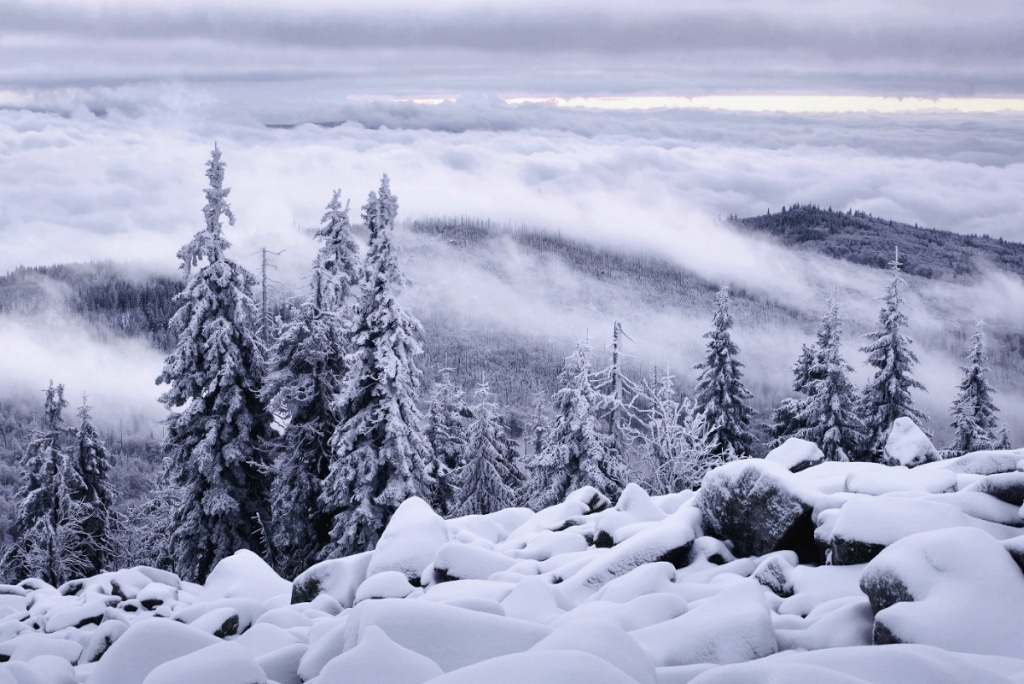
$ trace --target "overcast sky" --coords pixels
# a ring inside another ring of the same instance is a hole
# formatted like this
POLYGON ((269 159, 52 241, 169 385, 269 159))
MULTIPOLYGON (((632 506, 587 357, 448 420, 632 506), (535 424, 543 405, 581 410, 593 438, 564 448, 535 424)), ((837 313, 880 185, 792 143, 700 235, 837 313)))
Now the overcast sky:
POLYGON ((765 93, 1019 97, 1024 91, 1024 13, 1018 0, 799 1, 795 0, 644 0, 614 3, 530 1, 499 3, 470 0, 342 2, 243 0, 3 0, 0 4, 0 82, 10 87, 113 85, 151 79, 286 81, 312 77, 334 79, 349 95, 431 96, 491 92, 504 96, 765 93))

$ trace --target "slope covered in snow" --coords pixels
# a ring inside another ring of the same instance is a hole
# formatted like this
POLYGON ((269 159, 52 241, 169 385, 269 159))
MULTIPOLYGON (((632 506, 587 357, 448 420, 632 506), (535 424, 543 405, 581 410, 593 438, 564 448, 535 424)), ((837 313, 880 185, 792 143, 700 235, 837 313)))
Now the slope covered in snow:
POLYGON ((912 468, 859 463, 824 463, 790 472, 787 457, 732 462, 707 474, 700 489, 653 498, 632 485, 613 503, 589 487, 542 511, 517 509, 444 520, 417 498, 403 503, 374 551, 319 563, 288 583, 251 552, 239 552, 218 564, 204 586, 183 582, 171 573, 138 566, 53 587, 34 579, 0 589, 0 683, 235 684, 357 681, 366 684, 576 682, 627 684, 815 681, 840 684, 929 682, 1024 683, 1024 450, 976 453, 912 468))

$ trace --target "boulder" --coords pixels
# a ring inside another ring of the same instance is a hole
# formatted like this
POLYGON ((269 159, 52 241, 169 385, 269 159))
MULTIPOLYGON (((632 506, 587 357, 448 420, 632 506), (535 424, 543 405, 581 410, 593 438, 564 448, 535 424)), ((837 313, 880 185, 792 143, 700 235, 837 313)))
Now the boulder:
POLYGON ((367 576, 383 572, 394 571, 402 572, 414 586, 418 586, 425 570, 431 563, 441 546, 449 541, 447 527, 444 520, 423 500, 418 497, 410 497, 401 504, 392 516, 374 549, 367 568, 367 576))
POLYGON ((761 658, 776 652, 778 645, 763 588, 756 582, 746 580, 724 590, 679 617, 631 632, 656 667, 660 667, 706 663, 722 664, 742 662, 761 658))
POLYGON ((1024 602, 1024 576, 1003 545, 982 530, 960 527, 921 533, 904 538, 884 550, 866 566, 859 585, 868 598, 875 616, 873 634, 874 644, 907 643, 924 644, 955 651, 1024 658, 1024 615, 1019 608, 1024 602))
POLYGON ((902 417, 896 419, 890 429, 887 437, 883 455, 883 462, 888 465, 898 465, 913 467, 940 460, 940 455, 925 433, 909 417, 902 417))
POLYGON ((797 551, 802 560, 817 560, 817 548, 814 541, 811 515, 813 508, 813 498, 789 470, 776 463, 757 459, 749 459, 731 462, 712 470, 705 476, 695 502, 702 514, 704 532, 718 538, 731 542, 733 552, 737 557, 763 555, 774 550, 788 549, 797 551))
POLYGON ((448 542, 439 549, 433 561, 434 576, 437 581, 447 581, 459 579, 486 579, 497 572, 509 569, 514 564, 515 560, 505 555, 477 545, 454 542, 448 542))
POLYGON ((976 491, 990 495, 1006 503, 1019 507, 1024 505, 1024 472, 1016 471, 1004 473, 997 473, 984 476, 980 479, 964 488, 964 491, 976 491))
POLYGON ((812 442, 798 438, 789 438, 782 444, 771 451, 764 457, 766 461, 777 463, 792 472, 799 472, 824 461, 824 455, 820 448, 812 442))
POLYGON ((325 560, 310 567, 295 578, 292 584, 291 603, 311 602, 321 593, 329 595, 344 607, 351 607, 354 603, 356 592, 359 586, 367 578, 367 569, 373 552, 369 551, 342 558, 325 560))
POLYGON ((356 646, 336 656, 325 664, 318 677, 310 680, 310 684, 329 684, 335 682, 358 682, 362 684, 421 684, 443 674, 442 669, 433 661, 427 657, 396 644, 379 627, 371 626, 365 630, 356 646))
POLYGON ((903 538, 920 532, 962 526, 979 527, 1002 538, 1013 536, 1015 529, 970 517, 957 506, 926 499, 881 496, 877 497, 859 497, 848 502, 839 509, 832 527, 830 545, 832 563, 839 565, 853 565, 867 562, 876 556, 886 547, 903 538))

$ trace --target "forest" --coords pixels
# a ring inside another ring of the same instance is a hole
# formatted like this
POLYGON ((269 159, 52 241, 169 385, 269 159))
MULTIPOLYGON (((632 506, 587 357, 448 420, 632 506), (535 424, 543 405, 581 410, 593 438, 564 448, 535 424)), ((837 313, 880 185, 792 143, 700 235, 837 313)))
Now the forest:
MULTIPOLYGON (((758 294, 709 282, 655 255, 617 252, 546 233, 465 218, 420 219, 409 224, 410 232, 461 250, 490 250, 498 239, 592 278, 630 283, 653 299, 706 312, 704 355, 695 361, 693 384, 623 352, 628 333, 614 320, 606 340, 587 334, 570 350, 536 336, 483 326, 470 330, 436 307, 419 320, 401 304, 407 285, 394 243, 399 208, 386 176, 361 208, 359 225, 349 219, 349 202, 336 191, 314 236, 319 246, 304 291, 264 298, 267 284, 229 257, 224 224, 233 224, 220 152, 215 148, 207 165, 206 225, 179 253, 184 280, 133 274, 112 263, 21 268, 0 279, 0 313, 14 317, 66 311, 106 334, 139 337, 168 355, 159 380, 168 412, 161 440, 142 430, 98 430, 86 398, 70 412, 59 377, 46 390, 44 403, 11 396, 0 403, 0 522, 4 535, 3 572, 9 582, 35 575, 55 584, 105 568, 146 564, 201 581, 219 561, 242 547, 260 554, 282 575, 292 577, 317 560, 372 549, 392 513, 408 496, 423 496, 442 516, 486 513, 514 506, 546 507, 587 485, 614 499, 630 481, 657 495, 699 486, 704 473, 725 462, 758 456, 793 437, 814 443, 828 460, 890 462, 886 441, 896 419, 909 418, 927 431, 929 421, 914 403, 916 356, 906 331, 905 276, 956 280, 976 275, 980 259, 1020 273, 1023 245, 896 225, 862 214, 798 206, 736 223, 802 248, 889 271, 876 326, 862 347, 871 379, 857 388, 843 351, 844 317, 834 297, 818 320, 758 294), (792 389, 758 413, 733 327, 781 320, 815 329, 792 366, 792 389)), ((954 438, 931 457, 948 457, 1012 444, 994 401, 986 328, 980 324, 969 337, 960 383, 947 419, 954 438)), ((1013 356, 1005 329, 995 336, 1004 360, 1013 356)))

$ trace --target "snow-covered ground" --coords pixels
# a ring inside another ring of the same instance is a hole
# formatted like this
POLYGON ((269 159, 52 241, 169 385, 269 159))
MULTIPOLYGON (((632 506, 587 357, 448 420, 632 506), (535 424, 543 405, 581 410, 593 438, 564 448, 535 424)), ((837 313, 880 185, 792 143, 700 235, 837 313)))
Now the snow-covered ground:
POLYGON ((256 555, 242 551, 220 563, 203 586, 182 582, 170 573, 140 566, 54 587, 33 579, 0 591, 0 684, 217 684, 358 682, 362 684, 562 683, 615 684, 771 682, 1024 684, 1024 451, 982 452, 914 467, 828 463, 803 467, 815 460, 805 444, 790 444, 769 459, 732 462, 709 473, 700 491, 653 497, 631 484, 614 503, 588 488, 539 513, 520 508, 444 521, 419 499, 409 500, 397 511, 375 551, 316 564, 292 583, 280 578, 256 555))

